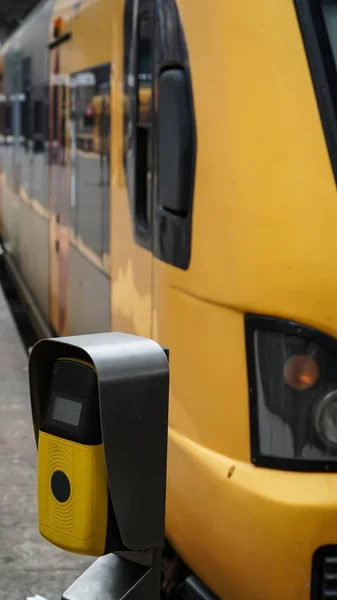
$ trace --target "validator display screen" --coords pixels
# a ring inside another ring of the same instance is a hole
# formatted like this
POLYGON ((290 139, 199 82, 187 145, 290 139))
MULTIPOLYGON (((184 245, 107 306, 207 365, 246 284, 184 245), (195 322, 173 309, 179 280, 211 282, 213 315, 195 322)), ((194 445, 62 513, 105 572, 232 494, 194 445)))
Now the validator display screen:
POLYGON ((51 414, 52 419, 66 424, 74 426, 78 426, 79 424, 82 408, 82 403, 77 401, 72 400, 61 396, 54 396, 51 414))

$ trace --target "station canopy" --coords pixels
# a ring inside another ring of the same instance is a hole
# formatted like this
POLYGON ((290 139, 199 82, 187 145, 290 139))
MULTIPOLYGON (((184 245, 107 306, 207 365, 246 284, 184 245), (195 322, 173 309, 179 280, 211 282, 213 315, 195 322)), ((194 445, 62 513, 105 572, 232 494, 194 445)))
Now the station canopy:
POLYGON ((38 4, 40 0, 0 0, 0 42, 2 42, 14 31, 33 8, 38 4))

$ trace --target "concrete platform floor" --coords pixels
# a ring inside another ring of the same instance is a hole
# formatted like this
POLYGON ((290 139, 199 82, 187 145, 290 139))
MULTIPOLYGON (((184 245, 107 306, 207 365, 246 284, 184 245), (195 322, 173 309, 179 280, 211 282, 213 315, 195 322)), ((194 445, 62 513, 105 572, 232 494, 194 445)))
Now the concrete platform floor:
POLYGON ((93 558, 85 558, 70 554, 55 548, 39 535, 37 524, 36 489, 36 461, 37 457, 30 412, 28 378, 28 359, 0 286, 0 600, 25 600, 30 597, 41 596, 47 600, 60 600, 62 592, 91 564, 93 558))

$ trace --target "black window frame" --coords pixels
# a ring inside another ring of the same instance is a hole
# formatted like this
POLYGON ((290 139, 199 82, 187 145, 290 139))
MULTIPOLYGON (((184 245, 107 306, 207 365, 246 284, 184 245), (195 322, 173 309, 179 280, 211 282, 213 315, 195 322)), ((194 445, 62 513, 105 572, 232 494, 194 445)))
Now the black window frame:
POLYGON ((123 161, 135 243, 148 250, 153 251, 153 198, 154 140, 154 87, 153 83, 154 63, 154 0, 126 0, 124 12, 124 129, 123 154, 123 161), (147 123, 140 121, 139 92, 140 88, 138 75, 139 71, 139 45, 140 22, 146 16, 151 24, 152 37, 150 41, 151 55, 150 59, 151 71, 151 95, 149 119, 147 123), (144 183, 144 172, 150 154, 151 168, 149 180, 144 183), (147 150, 145 160, 141 160, 145 146, 147 150))
POLYGON ((295 7, 301 31, 319 111, 328 151, 336 185, 337 185, 337 68, 334 60, 328 33, 324 18, 321 0, 294 0, 295 7))
POLYGON ((4 129, 4 134, 6 137, 9 136, 13 136, 13 106, 11 101, 8 97, 7 100, 5 104, 5 108, 4 129))
POLYGON ((175 0, 126 0, 124 12, 124 146, 123 150, 124 168, 133 229, 134 240, 139 245, 151 251, 155 257, 166 263, 184 270, 189 269, 192 240, 192 220, 197 140, 193 94, 188 52, 183 28, 175 0), (161 174, 159 168, 161 148, 159 141, 159 87, 161 74, 170 69, 177 69, 184 73, 186 88, 190 110, 191 140, 192 140, 188 172, 190 179, 186 196, 187 210, 182 214, 170 210, 163 205, 159 196, 161 174), (138 166, 137 155, 139 82, 138 73, 138 43, 139 19, 148 10, 153 27, 151 64, 152 65, 151 129, 150 135, 151 153, 151 172, 150 183, 151 189, 148 194, 147 215, 145 226, 138 209, 139 205, 137 171, 138 166))

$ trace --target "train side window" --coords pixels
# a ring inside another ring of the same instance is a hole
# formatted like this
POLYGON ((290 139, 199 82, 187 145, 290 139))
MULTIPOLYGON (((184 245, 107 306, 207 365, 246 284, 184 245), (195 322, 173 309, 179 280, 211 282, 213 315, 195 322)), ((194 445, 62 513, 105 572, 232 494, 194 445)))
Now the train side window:
POLYGON ((12 122, 12 104, 10 100, 8 100, 6 105, 5 112, 5 135, 8 136, 12 136, 12 129, 13 131, 12 122))
POLYGON ((42 134, 43 132, 43 101, 41 100, 35 100, 34 102, 33 115, 33 121, 34 133, 37 134, 42 134))
POLYGON ((23 91, 21 111, 21 129, 22 135, 24 139, 24 145, 27 151, 29 144, 32 138, 32 124, 31 101, 31 61, 30 57, 23 58, 22 67, 22 77, 23 91))
POLYGON ((71 85, 70 162, 70 187, 71 227, 77 239, 78 246, 87 257, 95 256, 95 260, 99 259, 104 271, 109 274, 110 264, 109 256, 110 250, 110 131, 111 125, 110 112, 111 108, 110 95, 110 88, 111 64, 102 64, 72 75, 71 85))
POLYGON ((6 102, 6 97, 4 94, 0 93, 0 143, 3 143, 5 140, 5 122, 6 102))
POLYGON ((135 241, 140 245, 148 249, 152 249, 152 179, 153 167, 152 160, 153 150, 152 146, 153 128, 152 86, 153 50, 153 19, 152 0, 140 0, 138 4, 138 12, 134 10, 135 0, 128 0, 125 5, 124 26, 124 92, 125 96, 124 111, 124 163, 135 241))
POLYGON ((33 149, 34 153, 40 153, 44 151, 44 104, 43 100, 35 100, 33 104, 33 149))

